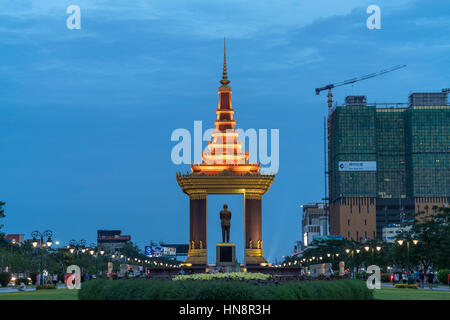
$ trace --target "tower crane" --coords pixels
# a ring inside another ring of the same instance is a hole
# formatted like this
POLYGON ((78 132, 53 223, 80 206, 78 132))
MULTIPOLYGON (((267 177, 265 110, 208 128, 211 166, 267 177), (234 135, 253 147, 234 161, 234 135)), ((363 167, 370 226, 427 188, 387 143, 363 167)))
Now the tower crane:
POLYGON ((354 78, 344 81, 332 84, 329 84, 323 87, 315 89, 316 95, 319 95, 321 91, 326 90, 328 90, 328 107, 331 111, 333 99, 332 101, 333 95, 331 89, 336 87, 355 83, 356 82, 371 78, 390 72, 406 67, 406 65, 398 65, 387 69, 372 73, 359 77, 354 78))

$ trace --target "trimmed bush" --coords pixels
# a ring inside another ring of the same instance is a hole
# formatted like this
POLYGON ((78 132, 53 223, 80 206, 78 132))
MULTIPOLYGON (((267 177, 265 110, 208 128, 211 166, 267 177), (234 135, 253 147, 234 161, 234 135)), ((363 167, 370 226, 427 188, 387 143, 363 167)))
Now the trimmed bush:
POLYGON ((56 289, 56 286, 53 284, 43 284, 45 285, 40 285, 36 286, 36 290, 49 289, 56 289))
POLYGON ((35 285, 37 284, 37 277, 38 273, 34 272, 33 272, 29 274, 31 275, 30 276, 32 284, 35 285))
POLYGON ((449 284, 448 281, 448 276, 450 273, 450 269, 442 269, 437 272, 437 277, 440 283, 443 284, 449 284))
POLYGON ((391 280, 390 278, 390 274, 386 273, 382 273, 381 276, 381 282, 390 282, 391 280))
POLYGON ((15 285, 17 285, 17 286, 21 284, 21 283, 25 283, 23 284, 28 285, 29 283, 29 279, 27 278, 17 278, 15 281, 15 285))
POLYGON ((0 285, 3 287, 7 287, 9 283, 11 280, 11 273, 7 272, 0 272, 0 285))
POLYGON ((373 299, 372 290, 368 289, 365 282, 356 280, 314 281, 298 281, 284 282, 278 285, 271 283, 257 284, 243 281, 225 280, 193 281, 173 281, 153 279, 113 280, 96 279, 84 283, 78 293, 80 300, 201 300, 294 300, 349 299, 355 300, 364 299, 373 299))
POLYGON ((355 278, 359 280, 363 280, 367 279, 367 273, 365 272, 357 272, 359 273, 355 273, 355 278))

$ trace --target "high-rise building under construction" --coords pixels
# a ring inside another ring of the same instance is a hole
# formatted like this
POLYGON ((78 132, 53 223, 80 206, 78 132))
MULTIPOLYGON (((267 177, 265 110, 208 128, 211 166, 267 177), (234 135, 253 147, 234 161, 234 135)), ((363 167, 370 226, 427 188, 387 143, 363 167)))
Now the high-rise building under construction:
POLYGON ((332 109, 328 119, 328 154, 330 234, 341 235, 345 238, 360 241, 367 239, 381 238, 382 228, 390 224, 402 223, 413 212, 425 211, 431 214, 433 206, 446 206, 450 201, 450 106, 447 99, 447 89, 441 92, 409 94, 409 104, 385 104, 367 104, 365 96, 346 96, 345 104, 332 109))

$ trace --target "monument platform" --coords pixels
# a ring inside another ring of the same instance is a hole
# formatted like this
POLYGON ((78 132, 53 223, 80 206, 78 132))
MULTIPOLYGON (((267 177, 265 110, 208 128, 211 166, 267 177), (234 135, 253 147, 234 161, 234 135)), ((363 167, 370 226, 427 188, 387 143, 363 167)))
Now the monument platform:
POLYGON ((236 248, 234 243, 218 243, 216 247, 216 263, 217 267, 224 266, 235 266, 236 264, 236 248))

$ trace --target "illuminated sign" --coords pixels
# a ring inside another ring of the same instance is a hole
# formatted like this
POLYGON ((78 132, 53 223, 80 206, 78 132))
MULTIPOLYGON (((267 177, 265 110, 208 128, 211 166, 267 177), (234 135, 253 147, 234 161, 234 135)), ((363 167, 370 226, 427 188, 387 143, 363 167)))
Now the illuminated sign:
POLYGON ((338 167, 339 171, 376 171, 376 161, 342 161, 338 162, 338 167))

